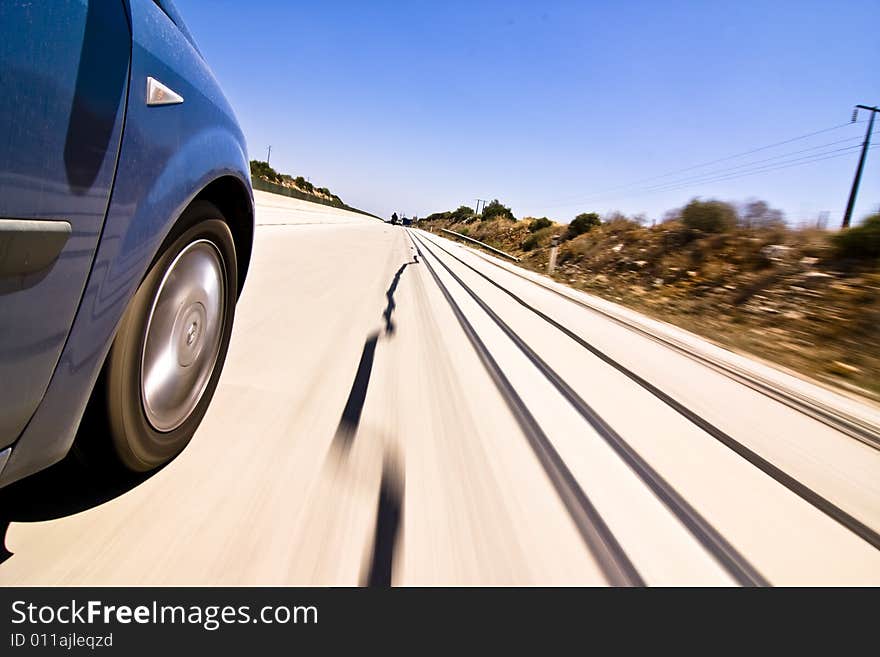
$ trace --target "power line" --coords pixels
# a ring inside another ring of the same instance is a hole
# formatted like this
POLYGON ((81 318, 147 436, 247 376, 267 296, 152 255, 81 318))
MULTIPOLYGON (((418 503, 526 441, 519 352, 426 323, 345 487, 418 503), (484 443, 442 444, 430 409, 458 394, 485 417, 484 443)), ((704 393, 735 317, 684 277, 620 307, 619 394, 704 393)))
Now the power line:
MULTIPOLYGON (((808 148, 792 151, 730 167, 708 171, 655 185, 652 185, 632 191, 638 192, 664 189, 668 186, 673 186, 685 183, 698 182, 703 179, 738 171, 742 169, 747 169, 756 165, 774 161, 815 150, 853 141, 862 137, 854 137, 816 145, 808 148)), ((597 195, 583 199, 584 201, 599 200, 610 197, 606 195, 597 195)), ((853 145, 854 149, 859 145, 853 145)))
MULTIPOLYGON (((791 168, 821 161, 843 157, 855 151, 860 146, 854 146, 800 158, 784 163, 777 163, 738 173, 720 176, 706 180, 694 181, 682 184, 672 185, 667 188, 636 191, 630 194, 636 196, 641 195, 674 191, 708 183, 719 182, 780 170, 791 168)), ((617 197, 605 197, 607 198, 619 198, 619 194, 617 197)))
POLYGON ((716 176, 671 184, 661 188, 636 191, 634 195, 641 195, 655 193, 663 193, 711 183, 725 181, 756 174, 785 169, 814 161, 820 161, 837 157, 841 157, 855 150, 859 146, 855 145, 847 148, 834 150, 772 164, 768 164, 738 172, 732 172, 716 176))
POLYGON ((742 172, 727 174, 703 180, 694 181, 668 187, 657 191, 671 191, 677 189, 684 188, 707 183, 723 181, 760 173, 785 169, 816 161, 820 161, 844 156, 849 153, 855 151, 859 146, 854 144, 854 146, 838 149, 777 163, 762 166, 742 172))
POLYGON ((714 160, 675 171, 668 174, 663 174, 657 177, 664 177, 698 168, 752 154, 797 141, 852 125, 852 123, 846 123, 834 126, 771 144, 714 160))
MULTIPOLYGON (((804 158, 797 158, 771 164, 762 164, 825 147, 853 141, 862 137, 855 137, 827 143, 758 160, 754 160, 743 164, 698 174, 659 184, 613 194, 596 195, 579 199, 576 203, 591 202, 599 202, 612 199, 620 198, 624 195, 631 196, 639 196, 651 193, 663 193, 702 184, 737 178, 740 174, 749 175, 753 172, 761 172, 787 168, 786 166, 777 167, 776 164, 798 163, 813 157, 821 159, 830 159, 822 156, 840 152, 845 154, 859 148, 858 144, 843 148, 813 154, 804 158)), ((564 207, 575 203, 551 205, 547 207, 564 207)))
MULTIPOLYGON (((853 140, 843 140, 839 142, 835 142, 812 148, 783 154, 770 158, 766 158, 733 167, 712 171, 647 187, 637 191, 646 191, 663 190, 670 186, 674 187, 683 184, 696 184, 713 180, 718 176, 724 176, 730 173, 735 173, 742 169, 751 170, 756 165, 760 165, 757 170, 771 165, 763 164, 802 153, 853 140)), ((820 153, 815 153, 806 157, 819 156, 842 151, 847 151, 859 148, 858 143, 850 146, 820 153)), ((800 160, 804 158, 797 158, 793 160, 783 160, 783 162, 800 160)))
MULTIPOLYGON (((852 121, 811 132, 756 148, 682 168, 605 189, 591 196, 585 197, 578 195, 551 200, 545 207, 560 207, 583 201, 605 193, 629 188, 684 172, 691 171, 718 163, 735 159, 766 150, 805 139, 853 125, 852 121)), ((862 123, 865 121, 858 121, 854 123, 862 123)))

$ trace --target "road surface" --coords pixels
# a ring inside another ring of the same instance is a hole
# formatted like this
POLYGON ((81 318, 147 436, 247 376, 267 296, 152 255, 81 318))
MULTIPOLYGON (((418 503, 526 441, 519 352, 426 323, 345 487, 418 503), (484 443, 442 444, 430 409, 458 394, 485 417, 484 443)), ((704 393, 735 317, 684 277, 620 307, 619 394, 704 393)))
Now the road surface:
POLYGON ((707 585, 880 584, 880 458, 877 409, 713 346, 686 333, 423 231, 389 226, 369 217, 258 192, 258 217, 253 263, 239 306, 228 360, 211 408, 189 447, 164 470, 141 480, 95 475, 69 461, 1 493, 7 523, 0 584, 241 585, 271 584, 478 585, 707 585))

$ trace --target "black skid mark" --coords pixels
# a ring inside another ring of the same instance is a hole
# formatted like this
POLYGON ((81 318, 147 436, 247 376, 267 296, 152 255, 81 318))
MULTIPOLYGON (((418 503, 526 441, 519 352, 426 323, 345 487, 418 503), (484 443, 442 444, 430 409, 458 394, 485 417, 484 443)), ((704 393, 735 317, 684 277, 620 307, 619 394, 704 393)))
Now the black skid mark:
POLYGON ((402 469, 394 459, 386 457, 383 465, 371 558, 368 569, 362 578, 362 585, 370 587, 381 587, 386 588, 392 586, 395 553, 399 545, 403 511, 404 491, 404 477, 402 469))
POLYGON ((383 313, 383 317, 385 321, 385 335, 393 335, 396 329, 392 316, 396 306, 394 299, 394 294, 398 285, 403 272, 407 266, 414 264, 418 264, 418 261, 404 263, 398 270, 393 277, 391 284, 386 292, 387 305, 383 313))
POLYGON ((347 451, 351 446, 359 424, 369 384, 379 334, 373 333, 366 340, 349 395, 341 416, 333 442, 341 451, 347 451))

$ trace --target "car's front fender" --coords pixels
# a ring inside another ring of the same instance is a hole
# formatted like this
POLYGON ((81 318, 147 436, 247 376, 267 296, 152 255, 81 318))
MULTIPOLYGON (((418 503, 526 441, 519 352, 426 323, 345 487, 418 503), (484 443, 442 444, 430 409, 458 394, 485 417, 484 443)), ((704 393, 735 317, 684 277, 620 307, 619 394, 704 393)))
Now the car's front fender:
POLYGON ((0 487, 64 458, 71 446, 81 418, 125 308, 178 217, 200 191, 216 179, 229 175, 242 181, 243 189, 251 189, 245 175, 246 157, 236 138, 220 129, 208 129, 195 134, 170 157, 155 178, 137 176, 123 158, 95 263, 69 337, 43 400, 17 443, 0 477, 0 487))

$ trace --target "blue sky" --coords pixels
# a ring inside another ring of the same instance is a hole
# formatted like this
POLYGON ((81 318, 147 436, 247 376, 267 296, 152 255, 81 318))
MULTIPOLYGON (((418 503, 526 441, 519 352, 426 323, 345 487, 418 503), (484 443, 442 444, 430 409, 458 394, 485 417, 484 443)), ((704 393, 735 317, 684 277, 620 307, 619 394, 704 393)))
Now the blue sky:
MULTIPOLYGON (((230 0, 175 0, 235 108, 247 138, 251 157, 264 160, 270 143, 272 166, 330 188, 350 204, 385 215, 395 211, 420 215, 498 197, 520 216, 547 216, 565 222, 581 211, 641 213, 651 220, 697 196, 736 200, 759 197, 784 210, 791 223, 812 219, 828 210, 832 224, 842 216, 858 156, 857 147, 867 124, 847 125, 853 104, 880 105, 880 4, 874 0, 771 2, 471 2, 443 1, 269 2, 230 0), (841 127, 770 149, 669 176, 663 174, 835 126, 841 127)), ((880 206, 880 146, 869 153, 855 215, 859 217, 880 206)), ((874 141, 880 145, 879 116, 874 141)))

